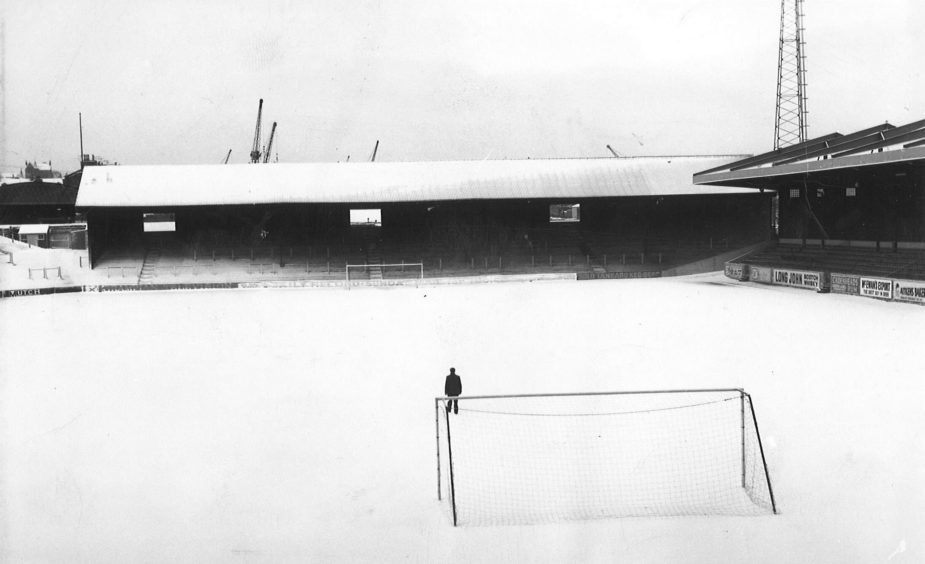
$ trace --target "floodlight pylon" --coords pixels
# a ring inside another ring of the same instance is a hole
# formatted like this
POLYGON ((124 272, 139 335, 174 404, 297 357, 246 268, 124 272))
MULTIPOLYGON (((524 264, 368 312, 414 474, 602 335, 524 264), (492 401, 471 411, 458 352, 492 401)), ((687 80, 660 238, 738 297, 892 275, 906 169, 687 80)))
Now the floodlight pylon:
POLYGON ((808 138, 805 53, 803 17, 803 0, 781 0, 781 9, 778 66, 774 150, 804 142, 808 138))

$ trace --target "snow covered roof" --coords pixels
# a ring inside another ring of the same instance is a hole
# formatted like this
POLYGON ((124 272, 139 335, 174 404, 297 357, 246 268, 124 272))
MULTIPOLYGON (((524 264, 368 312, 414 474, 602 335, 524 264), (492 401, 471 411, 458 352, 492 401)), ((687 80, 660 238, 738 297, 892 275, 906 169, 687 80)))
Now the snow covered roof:
POLYGON ((804 177, 808 174, 850 169, 856 170, 862 167, 907 166, 912 165, 921 167, 925 159, 925 120, 920 120, 901 126, 894 126, 888 123, 880 124, 845 135, 835 132, 794 145, 724 164, 720 166, 698 172, 694 176, 694 181, 699 185, 771 186, 775 179, 790 179, 804 177))
MULTIPOLYGON (((1 184, 10 185, 14 184, 31 183, 35 180, 31 178, 15 177, 2 177, 0 180, 1 184)), ((55 183, 59 184, 63 183, 63 178, 58 177, 56 178, 41 178, 42 182, 47 183, 53 184, 55 183)))
POLYGON ((749 189, 693 185, 692 178, 694 172, 729 162, 730 156, 668 156, 659 157, 408 162, 132 166, 86 167, 83 172, 76 205, 80 207, 132 207, 297 203, 372 203, 485 199, 572 198, 747 193, 749 189))
POLYGON ((28 224, 20 226, 19 231, 20 235, 47 234, 49 229, 49 225, 45 224, 28 224))

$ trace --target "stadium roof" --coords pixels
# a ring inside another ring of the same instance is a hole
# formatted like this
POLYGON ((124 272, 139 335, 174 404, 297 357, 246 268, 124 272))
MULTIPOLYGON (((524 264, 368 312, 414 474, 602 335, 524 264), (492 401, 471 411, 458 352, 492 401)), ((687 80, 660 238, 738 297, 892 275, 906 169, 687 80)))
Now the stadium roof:
POLYGON ((0 184, 0 207, 4 206, 69 205, 74 205, 77 195, 76 188, 68 186, 58 180, 54 182, 48 181, 40 181, 20 182, 9 184, 0 184))
POLYGON ((864 167, 886 167, 900 172, 908 168, 925 166, 925 120, 920 120, 899 127, 886 123, 864 129, 845 135, 836 132, 795 145, 703 170, 693 175, 694 184, 700 185, 764 187, 801 178, 813 173, 824 174, 835 171, 857 169, 864 167))
POLYGON ((42 234, 46 234, 49 230, 49 224, 28 224, 20 226, 19 231, 19 235, 42 234))
POLYGON ((453 200, 553 198, 569 199, 603 197, 721 194, 751 192, 747 189, 695 186, 690 179, 695 171, 717 166, 730 157, 673 156, 623 158, 344 163, 201 165, 123 166, 85 167, 77 199, 77 207, 139 207, 256 204, 347 203, 382 203, 453 200))

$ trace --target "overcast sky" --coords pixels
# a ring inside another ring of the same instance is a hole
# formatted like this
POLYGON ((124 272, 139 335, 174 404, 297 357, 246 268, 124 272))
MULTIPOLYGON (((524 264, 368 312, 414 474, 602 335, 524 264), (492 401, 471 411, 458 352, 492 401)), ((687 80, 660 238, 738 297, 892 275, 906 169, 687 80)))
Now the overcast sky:
MULTIPOLYGON (((368 160, 376 140, 381 140, 377 161, 608 156, 607 143, 624 155, 759 153, 773 148, 780 1, 774 0, 463 1, 246 1, 4 0, 6 38, 6 168, 19 168, 25 160, 52 160, 57 170, 78 168, 78 111, 83 114, 84 150, 123 164, 220 163, 232 148, 231 162, 247 162, 260 98, 264 98, 264 142, 274 121, 279 122, 273 157, 281 162, 368 160)), ((809 135, 851 131, 886 121, 897 125, 925 118, 925 3, 920 0, 805 0, 809 135)))

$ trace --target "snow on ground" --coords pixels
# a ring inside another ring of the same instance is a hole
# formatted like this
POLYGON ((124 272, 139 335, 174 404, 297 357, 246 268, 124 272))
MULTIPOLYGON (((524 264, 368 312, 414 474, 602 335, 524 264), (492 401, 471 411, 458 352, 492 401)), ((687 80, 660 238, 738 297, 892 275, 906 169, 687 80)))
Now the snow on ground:
POLYGON ((202 291, 51 295, 1 300, 0 310, 0 560, 12 562, 506 562, 925 562, 925 445, 923 439, 925 309, 910 305, 738 283, 713 274, 674 279, 535 283, 408 288, 202 291), (434 402, 449 366, 456 366, 469 395, 741 386, 753 395, 780 516, 635 518, 549 525, 455 528, 436 497, 434 402))

